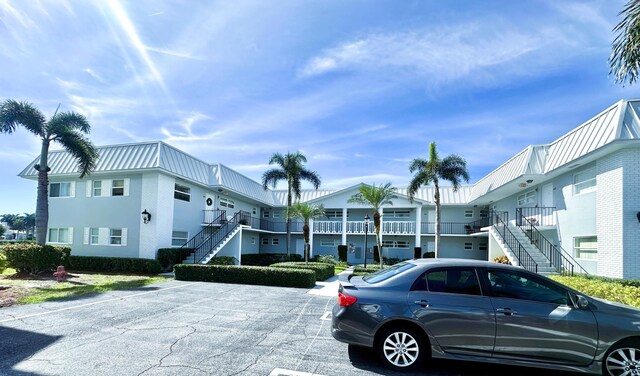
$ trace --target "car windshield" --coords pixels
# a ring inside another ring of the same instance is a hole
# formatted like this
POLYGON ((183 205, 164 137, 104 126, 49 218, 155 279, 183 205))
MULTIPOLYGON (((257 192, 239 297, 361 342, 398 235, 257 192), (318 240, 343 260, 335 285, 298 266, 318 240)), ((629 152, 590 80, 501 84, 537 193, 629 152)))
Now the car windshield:
POLYGON ((372 284, 381 282, 412 268, 416 266, 411 263, 406 262, 402 262, 384 269, 383 269, 362 278, 364 281, 372 284))

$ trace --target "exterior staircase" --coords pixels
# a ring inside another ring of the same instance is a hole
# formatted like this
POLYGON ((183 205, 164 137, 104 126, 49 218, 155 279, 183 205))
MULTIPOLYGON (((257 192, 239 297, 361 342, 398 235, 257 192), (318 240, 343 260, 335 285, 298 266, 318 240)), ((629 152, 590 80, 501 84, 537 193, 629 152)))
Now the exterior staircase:
POLYGON ((218 254, 229 241, 235 237, 240 231, 242 227, 242 223, 248 223, 249 214, 245 212, 240 211, 228 220, 224 218, 219 228, 202 240, 202 236, 198 234, 184 245, 183 248, 193 249, 193 252, 183 260, 183 264, 205 264, 218 254))
MULTIPOLYGON (((222 250, 226 244, 236 236, 241 230, 241 226, 235 226, 218 244, 218 245, 213 248, 210 253, 205 256, 199 263, 206 264, 222 250)), ((193 261, 193 258, 190 259, 193 261)))
POLYGON ((536 273, 543 275, 555 275, 559 274, 554 266, 552 266, 550 261, 529 239, 522 229, 515 225, 507 224, 506 226, 517 242, 521 246, 520 250, 525 252, 528 257, 522 255, 518 255, 517 251, 512 249, 503 237, 499 233, 495 225, 490 228, 490 234, 495 238, 512 265, 522 266, 529 270, 530 268, 524 266, 520 259, 525 258, 528 262, 528 264, 535 265, 536 273))

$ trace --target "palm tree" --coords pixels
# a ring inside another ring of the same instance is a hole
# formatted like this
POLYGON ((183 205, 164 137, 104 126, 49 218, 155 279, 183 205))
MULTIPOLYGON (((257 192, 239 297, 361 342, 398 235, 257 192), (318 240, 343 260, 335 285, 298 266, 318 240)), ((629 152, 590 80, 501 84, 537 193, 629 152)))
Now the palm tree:
POLYGON ((34 166, 38 173, 38 180, 36 214, 36 242, 40 245, 45 245, 48 226, 48 173, 50 169, 48 165, 48 155, 50 144, 56 142, 62 145, 66 151, 76 158, 80 172, 80 179, 93 171, 99 155, 94 145, 84 136, 90 133, 90 125, 84 116, 75 112, 57 112, 48 120, 36 107, 29 103, 6 100, 0 106, 0 133, 13 133, 18 126, 22 126, 26 129, 40 138, 42 142, 41 147, 40 162, 34 166))
POLYGON ((36 217, 35 213, 24 213, 23 219, 25 228, 27 229, 27 234, 28 236, 30 232, 33 236, 34 232, 36 223, 36 217))
POLYGON ((17 221, 20 215, 16 214, 4 214, 0 216, 0 221, 6 223, 9 229, 12 229, 14 225, 17 221))
POLYGON ((640 73, 640 0, 629 0, 619 15, 624 17, 616 26, 613 30, 617 35, 614 40, 612 46, 612 51, 609 59, 610 69, 610 74, 613 74, 617 83, 626 83, 632 84, 637 80, 640 73))
MULTIPOLYGON (((287 198, 287 210, 291 209, 292 201, 292 192, 298 200, 301 195, 301 180, 305 180, 311 183, 315 189, 318 189, 321 183, 321 179, 316 172, 306 169, 303 164, 307 162, 306 156, 299 152, 283 154, 278 153, 274 153, 269 162, 270 166, 276 164, 279 168, 274 168, 267 171, 263 174, 262 181, 263 188, 267 190, 270 184, 274 189, 279 181, 283 180, 287 181, 287 187, 288 191, 287 198)), ((286 226, 287 238, 286 246, 288 255, 290 255, 291 231, 291 218, 287 216, 287 222, 286 226)))
MULTIPOLYGON (((381 216, 379 210, 385 205, 393 205, 392 199, 398 198, 395 194, 396 188, 391 186, 391 182, 384 185, 376 186, 374 182, 373 186, 364 184, 359 187, 359 193, 356 194, 349 198, 348 203, 353 203, 371 206, 374 211, 373 220, 374 218, 374 228, 380 263, 381 268, 383 264, 382 249, 380 233, 381 216)), ((366 250, 365 251, 365 258, 366 256, 366 250)))
POLYGON ((435 142, 431 142, 429 149, 429 160, 419 159, 414 159, 409 166, 409 171, 415 174, 408 187, 408 197, 412 201, 419 188, 423 185, 428 185, 433 182, 435 189, 434 199, 436 208, 435 241, 435 256, 439 257, 440 231, 440 218, 441 208, 439 186, 440 180, 448 181, 452 184, 454 192, 458 189, 462 180, 468 183, 469 177, 465 159, 460 156, 454 154, 448 156, 441 160, 438 156, 435 142))
POLYGON ((323 206, 321 205, 297 202, 287 209, 287 218, 302 218, 304 222, 303 230, 304 242, 305 242, 304 251, 305 265, 308 261, 310 242, 310 230, 309 225, 310 219, 314 219, 325 216, 325 211, 323 206))

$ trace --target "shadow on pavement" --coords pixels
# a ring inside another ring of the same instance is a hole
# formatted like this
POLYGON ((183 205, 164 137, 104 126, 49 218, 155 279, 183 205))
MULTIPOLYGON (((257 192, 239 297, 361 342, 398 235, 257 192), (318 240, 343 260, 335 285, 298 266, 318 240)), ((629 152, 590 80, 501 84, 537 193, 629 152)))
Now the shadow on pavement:
POLYGON ((53 336, 27 331, 4 327, 0 327, 0 361, 0 372, 4 375, 37 375, 32 372, 23 372, 12 369, 19 363, 59 340, 63 336, 53 336))

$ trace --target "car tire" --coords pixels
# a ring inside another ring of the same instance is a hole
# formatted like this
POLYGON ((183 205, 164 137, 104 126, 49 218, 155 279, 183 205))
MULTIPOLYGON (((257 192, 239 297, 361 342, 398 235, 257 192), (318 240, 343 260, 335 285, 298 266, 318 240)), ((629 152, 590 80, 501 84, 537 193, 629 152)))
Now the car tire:
POLYGON ((428 346, 428 342, 424 339, 424 335, 417 330, 406 326, 395 326, 384 329, 380 334, 376 343, 376 351, 381 360, 386 367, 396 371, 404 371, 415 370, 421 366, 426 358, 429 351, 428 346))
POLYGON ((640 346, 637 340, 625 340, 613 346, 607 353, 603 362, 603 375, 615 376, 626 375, 634 376, 636 375, 640 375, 640 346))

